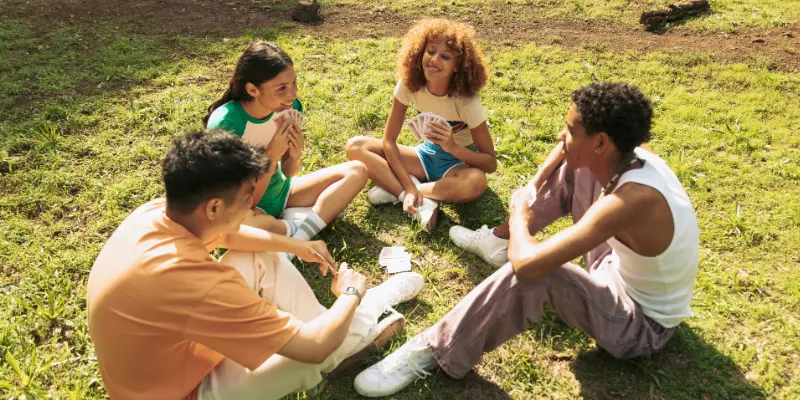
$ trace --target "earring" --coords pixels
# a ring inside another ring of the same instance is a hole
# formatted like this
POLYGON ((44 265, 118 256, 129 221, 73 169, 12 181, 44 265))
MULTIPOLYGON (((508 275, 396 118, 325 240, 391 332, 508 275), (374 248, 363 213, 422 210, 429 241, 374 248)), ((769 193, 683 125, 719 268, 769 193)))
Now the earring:
POLYGON ((594 154, 599 154, 601 150, 601 148, 596 148, 594 152, 596 153, 594 154))

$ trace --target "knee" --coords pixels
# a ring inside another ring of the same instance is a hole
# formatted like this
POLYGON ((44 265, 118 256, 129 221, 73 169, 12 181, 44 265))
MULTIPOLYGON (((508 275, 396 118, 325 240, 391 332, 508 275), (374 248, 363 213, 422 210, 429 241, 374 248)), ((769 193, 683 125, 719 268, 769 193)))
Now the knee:
POLYGON ((486 174, 479 170, 468 170, 464 180, 464 184, 462 192, 462 197, 461 201, 468 202, 476 199, 483 195, 487 187, 486 174))
POLYGON ((358 136, 350 138, 347 142, 345 150, 347 155, 350 160, 356 160, 360 159, 360 155, 366 150, 366 145, 370 138, 363 136, 358 136))
POLYGON ((366 185, 368 178, 368 173, 366 165, 362 162, 357 160, 349 161, 346 175, 352 179, 362 182, 363 185, 366 185))

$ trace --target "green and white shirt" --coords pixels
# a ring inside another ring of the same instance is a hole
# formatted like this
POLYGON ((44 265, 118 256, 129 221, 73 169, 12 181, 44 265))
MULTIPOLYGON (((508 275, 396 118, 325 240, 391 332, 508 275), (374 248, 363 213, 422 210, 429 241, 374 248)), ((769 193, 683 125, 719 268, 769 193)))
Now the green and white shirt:
MULTIPOLYGON (((251 145, 268 146, 277 131, 277 123, 273 120, 274 112, 263 119, 255 119, 245 111, 239 101, 234 100, 227 103, 214 110, 209 119, 207 125, 207 129, 222 129, 238 136, 251 145)), ((264 194, 257 205, 269 214, 277 218, 285 206, 291 184, 291 179, 286 177, 282 171, 280 163, 272 177, 264 194)), ((292 108, 303 113, 303 107, 299 100, 293 100, 292 108)))

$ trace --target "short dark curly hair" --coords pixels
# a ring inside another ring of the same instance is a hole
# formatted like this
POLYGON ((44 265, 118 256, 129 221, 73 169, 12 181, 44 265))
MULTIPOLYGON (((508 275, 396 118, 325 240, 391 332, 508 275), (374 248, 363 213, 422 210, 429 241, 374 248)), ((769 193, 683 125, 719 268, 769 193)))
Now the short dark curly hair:
POLYGON ((653 112, 650 101, 634 86, 623 83, 593 83, 573 91, 571 95, 572 101, 575 105, 588 135, 594 135, 600 132, 605 132, 610 138, 621 153, 628 153, 634 150, 637 146, 650 140, 651 136, 650 132, 652 121, 653 112))
POLYGON ((264 157, 265 152, 263 148, 258 148, 248 145, 239 138, 222 130, 203 130, 191 132, 175 138, 162 163, 162 176, 166 190, 167 208, 183 214, 191 213, 203 202, 215 197, 221 198, 227 203, 232 203, 241 187, 247 180, 257 178, 267 170, 270 162, 264 157))

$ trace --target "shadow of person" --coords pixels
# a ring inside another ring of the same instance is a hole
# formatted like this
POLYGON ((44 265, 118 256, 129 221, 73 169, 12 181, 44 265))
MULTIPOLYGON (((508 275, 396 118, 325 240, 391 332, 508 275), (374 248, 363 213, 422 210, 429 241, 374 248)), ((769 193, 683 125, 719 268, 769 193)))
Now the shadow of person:
POLYGON ((440 218, 439 224, 448 224, 444 227, 448 229, 453 225, 460 225, 472 229, 480 228, 483 224, 492 227, 502 224, 507 219, 508 215, 506 208, 508 200, 501 198, 492 188, 487 188, 483 195, 474 201, 465 203, 448 203, 444 209, 444 213, 447 218, 440 218))
MULTIPOLYGON (((334 260, 338 263, 346 262, 352 268, 366 274, 368 281, 368 287, 374 287, 387 278, 378 263, 378 256, 382 248, 390 245, 376 237, 363 227, 352 223, 345 219, 337 218, 313 240, 325 241, 334 260)), ((336 300, 330 289, 330 282, 331 276, 324 277, 320 274, 317 263, 308 263, 295 259, 294 264, 312 288, 321 304, 328 307, 336 300)))
POLYGON ((579 353, 570 367, 580 385, 580 392, 583 397, 595 399, 627 397, 634 398, 705 399, 756 399, 767 398, 764 389, 747 380, 743 373, 733 360, 704 339, 701 329, 682 323, 677 329, 675 334, 663 351, 651 357, 644 357, 628 360, 617 360, 600 348, 579 353))

